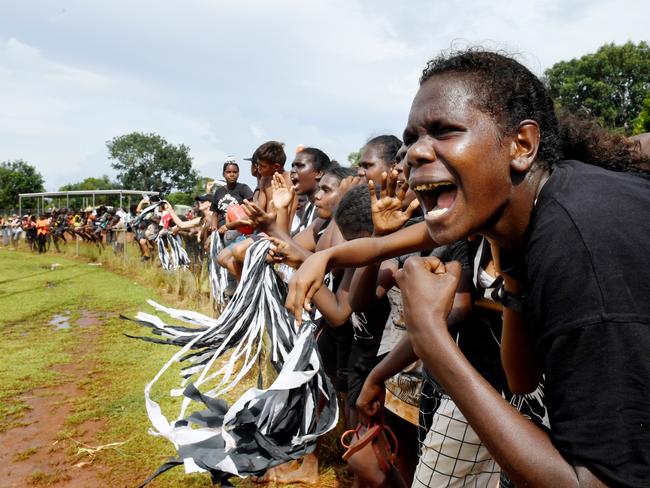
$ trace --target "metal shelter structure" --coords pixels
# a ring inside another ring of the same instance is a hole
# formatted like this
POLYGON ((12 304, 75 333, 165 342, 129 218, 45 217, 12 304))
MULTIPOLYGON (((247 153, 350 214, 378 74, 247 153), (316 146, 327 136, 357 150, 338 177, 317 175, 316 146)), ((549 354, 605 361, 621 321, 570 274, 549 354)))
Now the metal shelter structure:
POLYGON ((37 214, 44 210, 45 206, 45 198, 66 198, 66 207, 69 207, 69 201, 70 197, 92 197, 92 206, 95 207, 95 199, 96 195, 119 195, 120 199, 120 207, 123 207, 123 196, 129 197, 133 195, 143 196, 144 195, 158 195, 160 192, 155 191, 127 190, 123 189, 116 189, 112 190, 82 190, 62 191, 50 192, 28 193, 23 193, 19 194, 19 215, 22 215, 22 198, 37 198, 37 214), (39 197, 40 199, 40 209, 39 206, 39 197))

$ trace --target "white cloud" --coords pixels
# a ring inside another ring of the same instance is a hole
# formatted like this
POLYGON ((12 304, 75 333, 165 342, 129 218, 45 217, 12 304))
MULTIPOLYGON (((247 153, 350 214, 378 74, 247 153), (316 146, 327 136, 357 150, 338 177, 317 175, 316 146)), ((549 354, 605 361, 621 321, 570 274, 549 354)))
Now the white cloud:
POLYGON ((44 175, 49 189, 90 176, 112 173, 104 143, 113 137, 134 130, 159 133, 170 142, 189 145, 197 168, 204 174, 218 176, 225 156, 248 157, 264 139, 284 140, 290 156, 298 143, 320 146, 334 158, 344 161, 348 153, 358 148, 370 134, 382 132, 401 134, 422 67, 428 58, 449 47, 478 43, 518 53, 537 74, 556 61, 590 53, 606 42, 638 41, 646 36, 646 6, 644 1, 533 0, 525 3, 506 0, 469 0, 462 5, 454 2, 334 0, 316 2, 247 0, 237 1, 191 0, 187 2, 100 0, 94 2, 33 0, 28 3, 10 2, 0 18, 0 102, 0 159, 23 158, 35 164, 44 175))

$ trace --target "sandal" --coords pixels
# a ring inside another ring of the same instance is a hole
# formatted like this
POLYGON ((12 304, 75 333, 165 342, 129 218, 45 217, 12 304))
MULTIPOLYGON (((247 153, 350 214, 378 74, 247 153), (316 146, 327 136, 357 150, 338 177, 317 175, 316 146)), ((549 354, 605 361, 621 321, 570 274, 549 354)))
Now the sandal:
POLYGON ((390 428, 383 424, 368 425, 360 424, 356 428, 344 432, 341 437, 341 443, 346 450, 342 457, 348 464, 351 470, 360 477, 373 486, 397 486, 394 481, 386 485, 389 480, 394 480, 395 475, 399 476, 394 465, 398 447, 398 441, 390 428))

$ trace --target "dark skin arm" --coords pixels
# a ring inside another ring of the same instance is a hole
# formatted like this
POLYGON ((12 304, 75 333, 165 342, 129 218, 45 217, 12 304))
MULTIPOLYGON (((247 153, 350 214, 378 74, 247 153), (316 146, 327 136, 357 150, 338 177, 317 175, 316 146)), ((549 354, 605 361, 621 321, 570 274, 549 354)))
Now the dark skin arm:
POLYGON ((416 353, 449 394, 500 466, 518 486, 545 487, 600 487, 604 486, 593 474, 583 467, 575 467, 567 463, 546 434, 509 404, 471 365, 460 351, 447 330, 447 315, 451 309, 460 274, 460 266, 455 261, 446 265, 434 258, 410 258, 402 270, 395 275, 403 294, 404 310, 410 339, 416 353))
MULTIPOLYGON (((414 362, 419 359, 412 347, 409 336, 403 337, 400 341, 376 367, 369 374, 364 384, 356 404, 358 410, 368 417, 372 417, 377 414, 383 406, 384 402, 385 390, 384 382, 414 362)), ((469 292, 455 293, 453 306, 447 320, 451 327, 458 326, 466 320, 472 309, 472 298, 469 292)), ((462 278, 471 282, 471 274, 464 274, 462 278)))
POLYGON ((407 210, 402 210, 402 204, 408 188, 407 182, 397 189, 398 172, 394 171, 389 175, 384 172, 381 177, 382 190, 377 200, 374 182, 368 181, 368 188, 370 193, 372 217, 375 234, 375 238, 357 239, 328 249, 326 253, 317 253, 305 262, 291 280, 285 305, 297 317, 301 316, 302 308, 310 309, 310 299, 320 286, 327 269, 336 268, 360 267, 411 252, 432 249, 435 245, 430 238, 424 224, 416 225, 406 228, 402 228, 417 207, 417 203, 408 206, 407 210))
POLYGON ((313 302, 330 326, 337 327, 344 325, 352 313, 348 298, 351 280, 354 270, 350 269, 345 271, 341 282, 335 294, 326 287, 323 287, 314 295, 313 302))
POLYGON ((289 290, 285 304, 291 313, 300 318, 303 308, 310 309, 310 300, 322 284, 324 276, 329 268, 356 268, 411 252, 433 249, 437 245, 430 239, 425 223, 420 223, 402 229, 392 234, 381 237, 357 239, 340 244, 312 255, 302 264, 292 278, 289 284, 289 290))
MULTIPOLYGON (((542 378, 542 371, 537 358, 537 353, 524 316, 514 310, 503 307, 503 322, 501 340, 501 360, 510 390, 516 394, 524 394, 534 392, 542 378)), ((503 274, 505 289, 518 296, 522 291, 517 282, 507 275, 503 274)))
MULTIPOLYGON (((509 387, 512 393, 521 395, 533 392, 539 384, 542 378, 542 372, 533 339, 527 326, 525 315, 503 306, 502 313, 503 321, 501 339, 500 357, 509 387)), ((495 273, 503 277, 505 290, 515 295, 521 295, 523 290, 514 278, 501 270, 501 251, 497 243, 488 238, 495 273)))
POLYGON ((354 312, 364 312, 372 305, 382 298, 394 284, 393 273, 398 270, 398 265, 393 261, 389 260, 378 263, 373 263, 362 268, 356 269, 352 280, 349 298, 350 304, 354 312))

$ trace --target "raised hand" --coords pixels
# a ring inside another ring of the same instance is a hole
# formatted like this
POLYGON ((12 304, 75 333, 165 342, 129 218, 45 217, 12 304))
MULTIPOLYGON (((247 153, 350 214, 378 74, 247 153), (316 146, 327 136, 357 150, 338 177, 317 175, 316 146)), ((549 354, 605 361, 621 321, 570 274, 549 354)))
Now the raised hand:
POLYGON ((273 193, 272 201, 276 209, 283 208, 289 208, 293 200, 295 193, 294 187, 287 188, 285 180, 277 171, 273 176, 271 181, 273 193))
POLYGON ((247 200, 243 200, 242 206, 249 218, 250 222, 246 222, 246 225, 250 225, 262 232, 267 232, 275 222, 276 218, 276 214, 273 212, 266 212, 263 210, 256 204, 247 200))
POLYGON ((368 187, 370 194, 372 214, 375 235, 379 236, 389 234, 398 230, 405 224, 419 205, 418 200, 413 200, 405 210, 402 210, 402 203, 408 189, 408 182, 404 182, 399 189, 396 188, 397 182, 398 172, 394 170, 388 176, 386 172, 382 173, 380 197, 378 200, 376 194, 375 183, 371 180, 368 181, 368 187))

